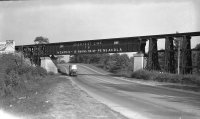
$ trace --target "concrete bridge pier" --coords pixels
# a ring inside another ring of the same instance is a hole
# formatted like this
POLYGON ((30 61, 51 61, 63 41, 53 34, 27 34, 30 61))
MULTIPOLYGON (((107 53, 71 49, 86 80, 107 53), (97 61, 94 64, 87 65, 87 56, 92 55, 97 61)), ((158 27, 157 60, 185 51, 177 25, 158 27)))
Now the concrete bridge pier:
POLYGON ((58 71, 57 67, 54 63, 50 57, 43 57, 39 58, 41 59, 41 67, 42 67, 47 70, 47 72, 59 73, 58 72, 58 71))
POLYGON ((139 70, 144 69, 146 65, 145 54, 145 48, 147 39, 140 39, 140 48, 137 54, 134 55, 134 60, 133 71, 135 71, 139 70))
POLYGON ((138 53, 134 55, 134 60, 133 71, 135 71, 140 70, 145 68, 145 63, 146 65, 144 54, 142 53, 138 53))

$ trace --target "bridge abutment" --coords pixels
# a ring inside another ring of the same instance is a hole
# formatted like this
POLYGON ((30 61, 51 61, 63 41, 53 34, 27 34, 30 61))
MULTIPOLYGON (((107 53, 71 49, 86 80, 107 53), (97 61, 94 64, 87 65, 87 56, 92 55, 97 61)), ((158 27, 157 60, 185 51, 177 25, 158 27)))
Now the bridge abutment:
POLYGON ((53 61, 52 61, 50 57, 41 57, 41 67, 42 67, 47 70, 47 72, 59 73, 58 72, 58 70, 56 66, 53 61))
POLYGON ((134 71, 140 70, 145 68, 146 61, 143 53, 137 53, 139 54, 135 54, 134 57, 134 64, 133 67, 134 65, 133 70, 134 71))

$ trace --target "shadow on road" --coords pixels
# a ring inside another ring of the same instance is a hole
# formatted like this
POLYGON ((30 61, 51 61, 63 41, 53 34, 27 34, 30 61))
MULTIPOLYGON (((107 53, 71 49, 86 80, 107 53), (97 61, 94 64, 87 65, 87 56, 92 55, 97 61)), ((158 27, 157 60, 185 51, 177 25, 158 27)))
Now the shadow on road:
POLYGON ((113 76, 110 74, 77 74, 79 75, 83 75, 96 76, 113 76))
MULTIPOLYGON (((82 74, 78 73, 80 74, 76 74, 82 76, 87 76, 85 75, 90 76, 100 76, 113 77, 122 77, 124 76, 113 74, 88 74, 90 73, 86 74, 82 74)), ((68 74, 60 71, 58 72, 62 75, 70 76, 68 74)))
POLYGON ((68 74, 67 73, 59 72, 57 73, 60 73, 62 75, 67 75, 68 77, 68 74))

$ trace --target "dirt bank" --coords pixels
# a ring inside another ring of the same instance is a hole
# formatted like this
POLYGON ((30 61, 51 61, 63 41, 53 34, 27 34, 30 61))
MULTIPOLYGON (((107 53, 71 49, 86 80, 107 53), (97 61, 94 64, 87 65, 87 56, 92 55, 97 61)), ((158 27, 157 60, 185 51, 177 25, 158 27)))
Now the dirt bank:
POLYGON ((28 114, 23 113, 23 118, 36 119, 87 119, 126 119, 126 118, 118 113, 113 111, 105 105, 99 102, 91 97, 86 93, 78 88, 78 87, 74 85, 73 86, 71 81, 64 76, 59 76, 54 79, 54 84, 55 85, 48 84, 50 85, 45 85, 49 87, 44 95, 37 94, 41 96, 41 97, 36 100, 41 102, 41 99, 43 99, 40 108, 45 108, 45 110, 41 109, 39 110, 43 110, 43 112, 33 113, 35 114, 26 113, 28 114), (46 105, 51 105, 46 108, 44 107, 46 107, 46 105))

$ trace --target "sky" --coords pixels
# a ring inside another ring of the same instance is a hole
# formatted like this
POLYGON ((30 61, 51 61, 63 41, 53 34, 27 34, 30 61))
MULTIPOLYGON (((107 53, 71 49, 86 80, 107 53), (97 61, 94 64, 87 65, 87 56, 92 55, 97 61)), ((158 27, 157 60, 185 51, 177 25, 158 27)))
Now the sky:
MULTIPOLYGON (((87 40, 123 37, 127 37, 145 35, 152 35, 173 33, 180 32, 191 32, 200 31, 200 25, 199 21, 200 17, 200 0, 55 0, 29 0, 27 1, 14 1, 0 2, 0 41, 11 40, 15 40, 16 45, 20 45, 33 44, 34 39, 38 36, 43 36, 48 38, 50 42, 61 42, 87 40)), ((192 48, 198 43, 200 43, 199 37, 192 39, 192 48)), ((158 48, 164 48, 164 40, 158 40, 158 48)))

